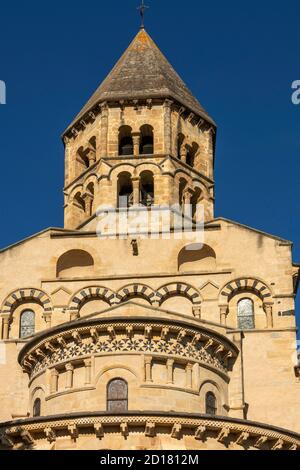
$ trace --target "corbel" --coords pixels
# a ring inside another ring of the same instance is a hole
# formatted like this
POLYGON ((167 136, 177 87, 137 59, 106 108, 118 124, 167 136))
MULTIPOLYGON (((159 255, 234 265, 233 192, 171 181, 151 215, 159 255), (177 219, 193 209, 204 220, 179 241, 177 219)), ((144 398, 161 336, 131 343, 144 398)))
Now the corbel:
POLYGON ((112 327, 108 327, 107 330, 111 340, 113 341, 114 339, 115 341, 116 335, 114 327, 110 326, 112 327))
POLYGON ((44 429, 44 432, 48 441, 51 443, 56 441, 56 436, 55 431, 51 428, 49 427, 44 429))
POLYGON ((170 330, 169 329, 168 327, 164 327, 163 329, 162 327, 161 334, 161 339, 165 341, 166 340, 170 330))
POLYGON ((145 429, 145 436, 150 437, 154 437, 156 433, 156 427, 155 423, 147 423, 145 429))
POLYGON ((204 439, 207 429, 205 426, 200 426, 196 429, 195 434, 195 439, 198 440, 204 440, 204 439))
POLYGON ((82 339, 80 333, 78 331, 75 331, 72 333, 72 337, 76 343, 77 344, 82 344, 82 339))
POLYGON ((120 426, 120 430, 122 435, 126 438, 129 434, 128 423, 121 423, 120 426))
POLYGON ((224 443, 227 438, 229 437, 230 433, 230 429, 224 428, 220 431, 220 432, 217 438, 217 441, 221 443, 224 443))
POLYGON ((180 439, 181 434, 182 430, 182 426, 179 424, 175 424, 172 429, 171 436, 172 438, 176 439, 180 439))
POLYGON ((104 429, 102 423, 95 423, 94 426, 95 433, 97 438, 100 439, 102 439, 104 436, 104 429))
POLYGON ((145 339, 150 340, 151 340, 152 328, 153 327, 147 326, 146 325, 144 332, 145 339))
POLYGON ((92 338, 94 342, 94 343, 98 343, 97 342, 99 338, 99 335, 97 330, 96 328, 92 328, 91 330, 90 328, 90 335, 92 338))

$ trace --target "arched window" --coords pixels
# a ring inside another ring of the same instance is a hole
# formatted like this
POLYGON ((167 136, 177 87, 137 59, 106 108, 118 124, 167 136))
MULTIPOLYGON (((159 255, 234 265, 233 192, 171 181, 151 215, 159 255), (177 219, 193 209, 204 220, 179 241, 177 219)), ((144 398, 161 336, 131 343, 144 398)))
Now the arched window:
POLYGON ((149 125, 145 125, 141 127, 140 132, 141 130, 140 149, 140 154, 142 155, 146 155, 153 154, 154 152, 154 144, 153 127, 149 125))
POLYGON ((238 328, 244 330, 250 330, 255 328, 254 313, 254 305, 252 300, 248 298, 244 298, 246 299, 241 299, 238 303, 238 328))
POLYGON ((216 397, 213 392, 209 392, 206 394, 205 403, 206 414, 209 415, 215 416, 217 413, 217 402, 216 397))
POLYGON ((179 182, 179 204, 183 209, 184 202, 183 197, 184 191, 187 186, 187 181, 183 178, 181 178, 179 182))
POLYGON ((187 146, 187 151, 186 162, 188 166, 194 167, 195 159, 195 157, 197 153, 199 148, 198 144, 194 143, 193 142, 192 146, 187 146))
POLYGON ((96 145, 97 141, 95 136, 94 136, 90 138, 89 141, 90 144, 95 151, 96 149, 96 145))
POLYGON ((38 398, 34 401, 33 410, 33 417, 40 417, 41 415, 41 402, 40 398, 38 398))
POLYGON ((119 130, 119 155, 124 156, 129 155, 133 155, 134 153, 133 143, 132 134, 132 128, 129 126, 122 126, 119 130))
POLYGON ((126 381, 122 379, 118 378, 119 379, 114 379, 108 383, 107 390, 107 411, 119 413, 120 412, 124 412, 128 411, 128 385, 126 381))
POLYGON ((77 152, 77 161, 85 167, 85 169, 89 168, 90 164, 89 158, 88 155, 88 149, 84 149, 84 147, 80 147, 77 152))
MULTIPOLYGON (((202 215, 202 209, 200 206, 200 202, 202 194, 201 189, 196 187, 193 195, 191 199, 192 213, 192 218, 196 220, 197 218, 202 215)), ((200 222, 200 220, 198 220, 196 221, 200 222)))
POLYGON ((74 197, 73 204, 81 210, 85 212, 85 202, 80 192, 78 192, 74 197))
POLYGON ((126 172, 124 172, 119 175, 118 180, 118 207, 121 208, 127 208, 132 206, 133 204, 133 187, 130 173, 126 172))
POLYGON ((141 189, 140 201, 143 206, 150 207, 154 204, 154 178, 152 172, 149 171, 145 171, 141 173, 140 178, 140 191, 141 189))
POLYGON ((177 145, 177 152, 178 150, 177 156, 180 161, 183 158, 185 158, 185 149, 184 145, 185 137, 184 135, 180 133, 178 136, 177 145))
POLYGON ((93 208, 94 202, 94 192, 95 194, 94 183, 92 182, 90 183, 89 183, 87 187, 87 191, 90 197, 90 199, 88 199, 88 204, 86 204, 86 209, 88 213, 87 215, 91 217, 94 212, 94 206, 93 208))
POLYGON ((20 338, 25 338, 31 336, 35 333, 35 313, 31 310, 26 310, 22 312, 20 319, 20 338))

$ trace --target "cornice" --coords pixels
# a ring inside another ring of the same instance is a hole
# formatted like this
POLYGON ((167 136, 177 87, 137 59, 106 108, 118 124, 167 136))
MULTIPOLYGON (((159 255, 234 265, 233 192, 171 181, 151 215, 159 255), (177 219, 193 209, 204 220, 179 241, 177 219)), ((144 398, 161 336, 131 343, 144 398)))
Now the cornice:
POLYGON ((73 361, 82 360, 91 356, 133 354, 149 354, 155 356, 176 358, 202 364, 221 374, 226 376, 229 366, 229 361, 236 358, 238 351, 237 347, 226 337, 201 325, 197 326, 191 325, 187 322, 164 319, 152 319, 148 317, 128 318, 116 317, 104 319, 95 318, 77 321, 59 326, 35 337, 24 346, 19 355, 19 361, 25 371, 33 377, 48 369, 73 361))
POLYGON ((91 433, 95 438, 102 439, 105 435, 107 427, 113 426, 120 428, 116 433, 127 438, 131 432, 143 434, 147 437, 154 437, 163 427, 165 435, 177 440, 182 439, 185 435, 194 436, 195 440, 204 442, 208 436, 227 447, 229 443, 238 445, 241 449, 288 450, 298 450, 300 446, 300 435, 291 431, 261 423, 227 417, 177 413, 169 412, 168 413, 147 411, 133 411, 116 415, 107 413, 79 413, 51 416, 14 421, 0 424, 0 441, 5 448, 16 448, 19 444, 26 448, 35 448, 42 440, 51 443, 56 441, 57 433, 63 433, 75 440, 86 433, 86 429, 90 429, 91 433))

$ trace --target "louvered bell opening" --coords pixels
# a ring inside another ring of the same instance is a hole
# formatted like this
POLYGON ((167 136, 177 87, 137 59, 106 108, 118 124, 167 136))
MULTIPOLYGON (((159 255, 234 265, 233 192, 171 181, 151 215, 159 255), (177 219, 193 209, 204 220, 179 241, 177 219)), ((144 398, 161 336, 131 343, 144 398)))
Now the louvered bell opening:
POLYGON ((120 155, 124 156, 129 155, 133 155, 133 145, 132 138, 128 137, 121 139, 120 148, 120 155))
POLYGON ((146 137, 143 137, 142 142, 140 148, 140 154, 145 155, 150 155, 154 153, 153 137, 148 136, 144 136, 146 137))
POLYGON ((149 155, 154 153, 153 150, 153 144, 145 144, 142 149, 142 152, 140 152, 144 155, 149 155))

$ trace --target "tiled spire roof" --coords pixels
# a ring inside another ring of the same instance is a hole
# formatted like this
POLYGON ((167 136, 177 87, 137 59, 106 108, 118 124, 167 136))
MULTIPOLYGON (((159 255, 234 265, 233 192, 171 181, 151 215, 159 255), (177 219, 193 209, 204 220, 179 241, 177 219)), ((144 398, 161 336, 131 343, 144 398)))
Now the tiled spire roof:
POLYGON ((120 59, 107 77, 92 96, 77 116, 69 128, 72 126, 97 104, 102 102, 120 100, 167 98, 174 99, 210 123, 216 125, 193 95, 185 84, 145 30, 141 29, 120 59))

